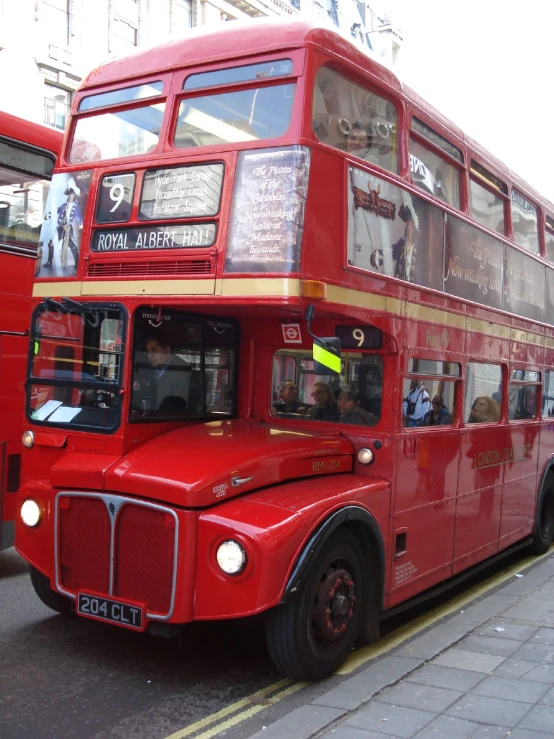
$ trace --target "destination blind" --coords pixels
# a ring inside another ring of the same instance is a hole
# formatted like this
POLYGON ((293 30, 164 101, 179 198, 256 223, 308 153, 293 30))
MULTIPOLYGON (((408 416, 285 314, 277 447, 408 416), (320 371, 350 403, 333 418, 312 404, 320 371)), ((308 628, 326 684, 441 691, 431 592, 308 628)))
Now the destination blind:
POLYGON ((138 218, 144 220, 152 220, 174 218, 196 218, 215 215, 219 212, 223 173, 223 163, 195 165, 150 170, 145 172, 138 218))
POLYGON ((135 250, 160 250, 182 248, 209 247, 215 243, 216 233, 216 223, 203 223, 169 226, 154 226, 145 228, 104 229, 95 231, 91 245, 91 251, 97 253, 118 252, 135 250))

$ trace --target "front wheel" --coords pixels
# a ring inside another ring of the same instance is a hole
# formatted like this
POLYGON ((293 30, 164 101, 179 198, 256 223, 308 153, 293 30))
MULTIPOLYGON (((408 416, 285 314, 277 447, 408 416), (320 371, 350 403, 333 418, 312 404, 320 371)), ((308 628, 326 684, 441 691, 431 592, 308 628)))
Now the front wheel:
POLYGON ((554 475, 550 472, 546 478, 540 495, 533 541, 530 548, 532 553, 540 555, 546 553, 554 541, 554 475))
POLYGON ((63 615, 69 615, 73 609, 71 600, 56 593, 51 589, 49 579, 35 568, 30 565, 30 576, 33 587, 37 595, 46 606, 63 615))
POLYGON ((275 608, 268 615, 266 622, 266 639, 271 659, 280 671, 297 680, 318 680, 334 672, 344 661, 350 652, 358 635, 367 589, 366 569, 362 552, 353 535, 339 530, 326 544, 315 560, 302 592, 291 602, 275 608))

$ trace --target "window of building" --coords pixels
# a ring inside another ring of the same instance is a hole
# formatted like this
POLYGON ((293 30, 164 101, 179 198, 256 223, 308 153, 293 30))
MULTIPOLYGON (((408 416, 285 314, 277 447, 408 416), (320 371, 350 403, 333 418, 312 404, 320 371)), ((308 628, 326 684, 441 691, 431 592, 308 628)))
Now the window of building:
POLYGON ((138 40, 138 29, 133 25, 127 21, 117 17, 114 19, 111 43, 111 50, 117 54, 125 54, 137 46, 138 40))
POLYGON ((398 170, 397 133, 398 119, 396 107, 392 102, 369 90, 354 83, 328 67, 323 66, 317 71, 314 92, 312 120, 314 131, 318 139, 327 145, 346 151, 351 155, 394 172, 398 170))
POLYGON ((69 4, 68 0, 42 0, 39 18, 44 34, 48 42, 59 47, 66 47, 69 42, 69 4))
POLYGON ((172 0, 171 11, 171 31, 172 35, 179 35, 188 29, 192 28, 192 0, 172 0))
POLYGON ((476 163, 472 161, 471 168, 472 176, 470 180, 470 206, 472 216, 481 224, 500 233, 505 234, 505 217, 504 206, 507 193, 507 185, 476 163))
POLYGON ((546 216, 545 229, 545 256, 549 261, 554 262, 554 218, 550 216, 546 216))
POLYGON ((537 207, 515 190, 512 190, 511 197, 512 219, 513 236, 516 243, 535 254, 539 253, 538 211, 537 207))
POLYGON ((62 88, 49 84, 45 84, 45 96, 44 100, 45 108, 44 122, 48 125, 56 128, 60 130, 65 130, 70 111, 71 101, 71 92, 62 88))
POLYGON ((412 179, 417 186, 446 203, 456 208, 460 209, 460 174, 458 169, 439 155, 422 144, 413 137, 410 141, 410 167, 412 179))
POLYGON ((502 404, 502 368, 498 365, 479 363, 468 363, 466 373, 466 379, 464 409, 464 421, 469 424, 498 422, 500 420, 502 404))

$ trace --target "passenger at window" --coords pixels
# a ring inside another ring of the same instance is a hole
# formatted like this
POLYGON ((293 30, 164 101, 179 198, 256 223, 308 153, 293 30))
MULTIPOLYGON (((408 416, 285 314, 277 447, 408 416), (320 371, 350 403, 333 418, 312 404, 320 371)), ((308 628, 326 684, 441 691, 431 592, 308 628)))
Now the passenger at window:
POLYGON ((425 416, 429 411, 431 406, 430 397, 424 386, 424 380, 417 380, 409 392, 403 403, 403 414, 405 418, 405 425, 409 427, 414 427, 422 425, 423 420, 425 416))
POLYGON ((186 409, 190 380, 190 369, 182 359, 174 354, 167 338, 160 332, 146 339, 146 350, 151 368, 140 371, 134 386, 133 404, 144 411, 155 410, 166 412, 170 410, 169 406, 175 406, 172 410, 182 412, 186 409), (173 404, 168 398, 173 399, 173 404))
POLYGON ((281 382, 278 387, 279 399, 273 403, 274 410, 278 413, 290 413, 307 414, 308 407, 298 401, 298 389, 295 382, 289 379, 281 382))
POLYGON ((313 386, 311 395, 314 400, 314 406, 308 410, 307 416, 313 420, 328 421, 338 421, 340 415, 337 403, 330 388, 329 384, 322 382, 316 382, 313 386))
POLYGON ((365 125, 361 121, 356 121, 352 126, 346 140, 346 151, 355 155, 361 158, 365 158, 369 152, 371 145, 371 137, 365 125))
POLYGON ((468 423, 475 423, 496 422, 500 420, 501 412, 500 406, 491 396, 480 396, 474 400, 468 420, 468 423))
POLYGON ((341 389, 339 394, 337 403, 340 414, 339 421, 341 423, 353 424, 358 425, 374 426, 378 423, 378 418, 360 406, 360 397, 358 391, 346 387, 341 389))
POLYGON ((435 395, 431 402, 432 408, 424 416, 422 425, 426 426, 441 425, 447 425, 452 423, 452 418, 447 408, 445 407, 443 399, 440 395, 435 395))

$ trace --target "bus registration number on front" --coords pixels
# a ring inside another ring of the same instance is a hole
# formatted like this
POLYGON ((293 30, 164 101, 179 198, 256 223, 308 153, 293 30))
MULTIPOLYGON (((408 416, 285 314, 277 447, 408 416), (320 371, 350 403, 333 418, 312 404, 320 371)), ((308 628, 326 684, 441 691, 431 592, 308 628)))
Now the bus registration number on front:
POLYGON ((145 608, 143 604, 133 604, 110 598, 79 592, 77 598, 77 606, 76 611, 78 615, 110 623, 114 623, 123 627, 139 631, 144 631, 145 625, 144 612, 145 608))

